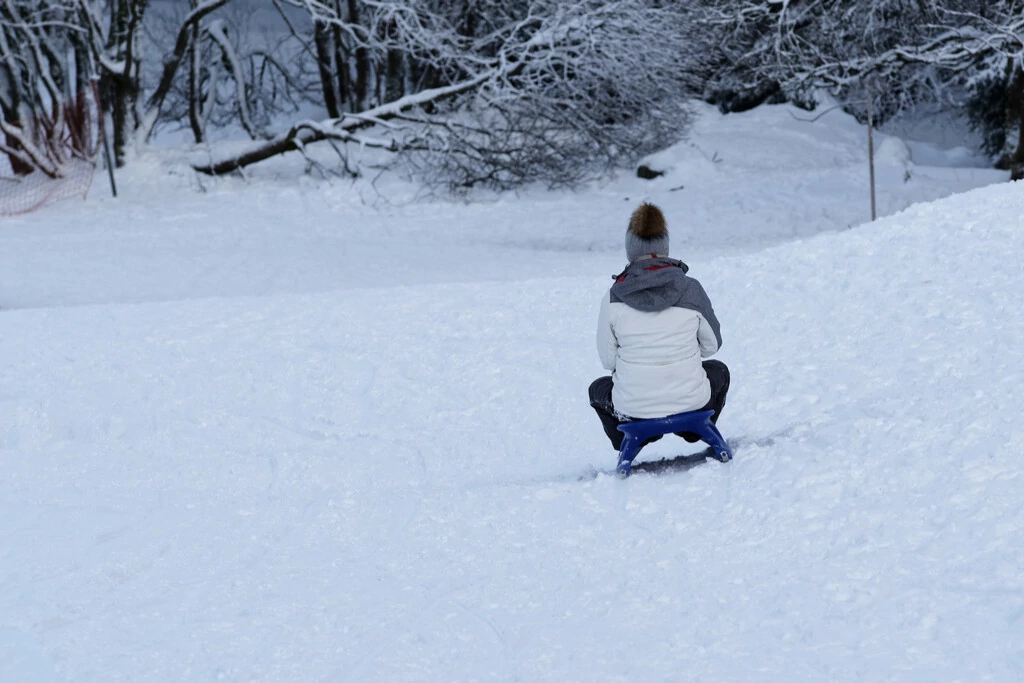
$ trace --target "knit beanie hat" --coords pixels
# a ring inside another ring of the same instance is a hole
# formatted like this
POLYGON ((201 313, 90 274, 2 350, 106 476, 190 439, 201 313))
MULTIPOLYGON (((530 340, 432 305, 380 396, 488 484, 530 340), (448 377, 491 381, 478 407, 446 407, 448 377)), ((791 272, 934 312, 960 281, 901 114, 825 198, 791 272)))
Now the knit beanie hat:
POLYGON ((669 254, 669 237, 664 216, 660 209, 652 204, 644 202, 635 210, 630 219, 625 239, 626 256, 630 263, 643 256, 655 254, 666 256, 669 254))

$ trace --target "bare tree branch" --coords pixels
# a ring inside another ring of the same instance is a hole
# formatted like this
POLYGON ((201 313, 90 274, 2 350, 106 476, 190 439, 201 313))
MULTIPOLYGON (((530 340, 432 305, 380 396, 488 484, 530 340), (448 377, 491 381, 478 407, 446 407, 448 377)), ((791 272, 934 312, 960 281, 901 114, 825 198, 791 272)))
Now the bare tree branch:
POLYGON ((167 95, 171 88, 178 69, 187 52, 191 28, 209 14, 227 4, 231 0, 206 0, 187 15, 179 29, 172 53, 165 59, 161 77, 153 93, 149 98, 146 105, 146 112, 140 123, 139 138, 143 140, 148 139, 159 116, 161 108, 167 95))

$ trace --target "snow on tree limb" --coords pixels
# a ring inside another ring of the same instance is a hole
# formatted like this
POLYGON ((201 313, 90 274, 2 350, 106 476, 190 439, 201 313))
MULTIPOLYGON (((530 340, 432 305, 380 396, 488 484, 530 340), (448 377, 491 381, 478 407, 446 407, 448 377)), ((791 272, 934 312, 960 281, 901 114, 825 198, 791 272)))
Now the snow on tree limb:
POLYGON ((253 138, 259 138, 260 134, 252 120, 245 90, 244 71, 237 54, 228 38, 224 21, 219 19, 211 22, 206 28, 207 32, 220 48, 231 70, 231 74, 235 85, 235 94, 238 107, 239 118, 245 131, 253 138))
MULTIPOLYGON (((385 132, 394 142, 383 147, 401 153, 427 180, 465 188, 481 182, 501 188, 539 178, 555 184, 572 184, 597 167, 605 168, 680 138, 689 116, 681 101, 696 90, 685 53, 688 37, 683 13, 645 0, 586 0, 569 5, 541 0, 524 1, 499 22, 465 35, 426 0, 402 3, 368 0, 361 2, 367 27, 362 33, 380 56, 399 52, 448 82, 413 94, 407 94, 391 102, 322 121, 319 126, 294 126, 282 135, 235 156, 194 166, 203 173, 226 173, 322 139, 346 140, 352 131, 388 123, 385 132), (415 112, 428 107, 429 117, 415 112)), ((292 1, 322 10, 313 0, 292 1)))
POLYGON ((44 148, 37 146, 23 128, 9 124, 8 122, 0 119, 0 130, 10 139, 17 142, 16 156, 51 178, 57 178, 61 176, 61 170, 59 165, 44 148))
MULTIPOLYGON (((357 115, 325 120, 318 123, 304 122, 294 125, 285 133, 241 153, 220 161, 194 165, 194 170, 213 175, 219 175, 232 172, 252 164, 315 142, 331 138, 349 141, 353 132, 394 118, 406 110, 454 97, 478 87, 493 75, 488 73, 460 83, 421 92, 372 109, 357 115)), ((394 144, 374 145, 392 149, 394 144)))

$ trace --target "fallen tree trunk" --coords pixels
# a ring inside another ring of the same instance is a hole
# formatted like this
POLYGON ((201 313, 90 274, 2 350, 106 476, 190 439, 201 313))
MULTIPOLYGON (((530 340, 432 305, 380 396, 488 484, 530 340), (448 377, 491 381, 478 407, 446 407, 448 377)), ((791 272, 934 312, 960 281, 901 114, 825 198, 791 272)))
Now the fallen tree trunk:
POLYGON ((352 132, 374 126, 395 118, 410 109, 451 98, 473 90, 501 74, 507 74, 508 70, 497 69, 449 86, 426 90, 368 110, 358 114, 352 114, 334 119, 328 119, 317 124, 304 123, 293 126, 289 131, 239 154, 215 162, 192 165, 196 171, 212 175, 226 174, 288 151, 299 150, 309 144, 328 139, 352 140, 352 132))

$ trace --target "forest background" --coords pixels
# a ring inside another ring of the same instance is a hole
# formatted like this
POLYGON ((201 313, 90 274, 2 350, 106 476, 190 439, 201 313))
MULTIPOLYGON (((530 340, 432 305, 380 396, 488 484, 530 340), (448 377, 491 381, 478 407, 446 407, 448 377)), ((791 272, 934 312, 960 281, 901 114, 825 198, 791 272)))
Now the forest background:
POLYGON ((337 152, 336 163, 309 156, 309 167, 325 173, 357 176, 366 172, 352 150, 380 149, 374 163, 395 166, 426 186, 458 194, 474 187, 505 189, 535 182, 568 188, 677 142, 693 119, 689 103, 702 99, 727 112, 745 111, 763 103, 791 102, 810 110, 837 105, 863 122, 870 116, 876 125, 911 111, 922 117, 952 112, 967 119, 994 166, 1024 178, 1024 1, 1011 0, 636 0, 561 2, 548 0, 8 0, 0 6, 0 146, 15 177, 37 171, 60 178, 74 157, 97 157, 100 111, 105 115, 114 163, 120 167, 160 132, 180 132, 209 151, 193 168, 208 175, 235 172, 287 151, 305 152, 311 143, 325 141, 337 152), (244 146, 217 144, 241 137, 252 141, 244 146))

